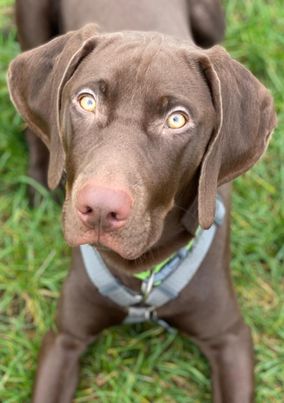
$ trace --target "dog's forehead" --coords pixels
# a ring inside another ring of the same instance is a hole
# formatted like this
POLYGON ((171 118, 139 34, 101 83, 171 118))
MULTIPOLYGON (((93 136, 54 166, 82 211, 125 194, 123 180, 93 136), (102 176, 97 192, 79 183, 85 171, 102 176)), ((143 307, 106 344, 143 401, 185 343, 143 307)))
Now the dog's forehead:
POLYGON ((122 85, 125 92, 125 85, 140 87, 145 92, 150 92, 154 90, 162 93, 167 92, 171 93, 177 90, 183 90, 185 85, 187 86, 191 84, 195 87, 199 85, 199 75, 194 58, 190 61, 190 47, 182 46, 176 43, 173 39, 160 34, 152 33, 121 33, 119 34, 98 36, 97 43, 94 51, 90 53, 80 65, 76 74, 76 82, 82 85, 84 81, 88 82, 101 80, 118 85, 122 85))

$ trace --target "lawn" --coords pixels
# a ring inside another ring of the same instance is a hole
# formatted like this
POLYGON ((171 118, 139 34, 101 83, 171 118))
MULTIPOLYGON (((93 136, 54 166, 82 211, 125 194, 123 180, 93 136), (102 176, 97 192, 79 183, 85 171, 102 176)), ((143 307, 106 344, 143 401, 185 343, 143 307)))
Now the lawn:
MULTIPOLYGON (((266 155, 256 167, 234 183, 232 223, 232 273, 240 304, 246 321, 252 327, 256 356, 256 403, 282 403, 284 394, 284 142, 284 15, 283 0, 226 0, 227 33, 224 45, 235 57, 253 71, 273 93, 278 113, 279 124, 266 155)), ((31 182, 26 175, 27 161, 27 148, 22 134, 23 124, 10 103, 5 79, 8 63, 19 51, 12 22, 12 0, 0 0, 0 195, 0 395, 0 403, 25 403, 30 401, 31 388, 36 366, 36 359, 42 336, 53 323, 53 318, 60 288, 68 268, 70 250, 63 241, 60 222, 60 208, 52 199, 46 190, 31 182), (43 197, 37 209, 29 208, 26 195, 29 182, 37 188, 43 197)), ((211 401, 211 395, 208 364, 197 348, 186 338, 166 331, 153 325, 147 324, 135 326, 123 326, 105 331, 82 359, 81 380, 76 397, 75 403, 99 401, 105 403, 174 403, 205 403, 211 401)))

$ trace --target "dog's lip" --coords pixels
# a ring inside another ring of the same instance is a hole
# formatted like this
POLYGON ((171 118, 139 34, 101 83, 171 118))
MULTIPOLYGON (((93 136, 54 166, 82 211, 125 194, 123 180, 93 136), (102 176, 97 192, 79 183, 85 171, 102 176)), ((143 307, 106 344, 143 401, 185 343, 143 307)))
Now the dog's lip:
POLYGON ((134 260, 140 257, 144 252, 140 250, 139 252, 133 253, 133 251, 129 252, 124 250, 123 245, 116 241, 116 243, 110 234, 101 234, 98 240, 98 236, 94 230, 89 230, 82 235, 74 238, 67 235, 65 235, 65 239, 68 244, 73 247, 78 247, 82 245, 88 244, 98 249, 98 251, 105 252, 117 253, 121 258, 129 260, 134 260))
POLYGON ((133 253, 125 253, 122 249, 118 248, 111 248, 101 243, 95 243, 90 245, 96 248, 99 252, 114 253, 118 254, 121 258, 128 260, 135 260, 139 258, 139 257, 143 255, 144 251, 140 251, 135 254, 133 253))

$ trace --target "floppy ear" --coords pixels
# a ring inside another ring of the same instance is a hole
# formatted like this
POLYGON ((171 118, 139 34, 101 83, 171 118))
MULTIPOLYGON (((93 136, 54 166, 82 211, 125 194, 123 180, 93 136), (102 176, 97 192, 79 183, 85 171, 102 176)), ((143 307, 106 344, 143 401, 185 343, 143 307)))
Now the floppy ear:
POLYGON ((200 65, 211 92, 212 99, 216 112, 217 122, 202 162, 198 190, 198 212, 200 225, 204 228, 209 228, 213 223, 215 211, 215 202, 217 187, 237 177, 252 167, 265 151, 271 134, 276 124, 276 116, 272 97, 266 88, 245 68, 229 56, 219 45, 207 51, 203 51, 199 58, 200 65))
POLYGON ((11 98, 16 108, 30 127, 41 139, 47 146, 50 152, 50 156, 48 174, 48 185, 53 190, 59 183, 63 172, 65 159, 61 133, 59 123, 60 102, 61 94, 65 84, 72 75, 83 58, 92 51, 95 45, 95 40, 86 40, 95 35, 96 27, 94 24, 89 24, 79 31, 71 32, 54 39, 46 44, 23 53, 16 57, 9 66, 8 75, 8 84, 11 98))

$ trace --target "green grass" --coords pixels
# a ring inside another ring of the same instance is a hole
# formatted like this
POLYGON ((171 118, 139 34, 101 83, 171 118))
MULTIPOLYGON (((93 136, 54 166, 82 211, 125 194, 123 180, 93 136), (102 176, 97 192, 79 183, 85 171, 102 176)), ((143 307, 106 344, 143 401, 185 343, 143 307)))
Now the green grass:
MULTIPOLYGON (((266 155, 254 169, 235 182, 233 201, 232 245, 233 249, 232 272, 240 303, 246 320, 252 328, 256 354, 257 403, 282 403, 284 394, 284 173, 284 11, 283 0, 226 0, 227 34, 225 46, 237 58, 251 69, 271 90, 275 98, 279 119, 279 124, 266 155)), ((53 323, 53 318, 60 287, 67 271, 70 252, 63 240, 60 224, 60 209, 44 189, 40 189, 43 196, 39 208, 33 210, 28 207, 26 192, 29 180, 25 175, 27 164, 27 149, 22 134, 23 124, 10 103, 5 80, 6 71, 9 61, 19 52, 10 18, 11 0, 0 0, 0 26, 4 33, 0 37, 0 224, 0 401, 4 403, 29 403, 32 381, 35 371, 36 359, 42 335, 53 323)), ((106 331, 89 350, 82 360, 81 382, 74 402, 133 403, 155 402, 202 403, 210 402, 211 397, 208 364, 196 347, 187 338, 167 333, 161 328, 146 324, 137 326, 123 326, 106 331)))

